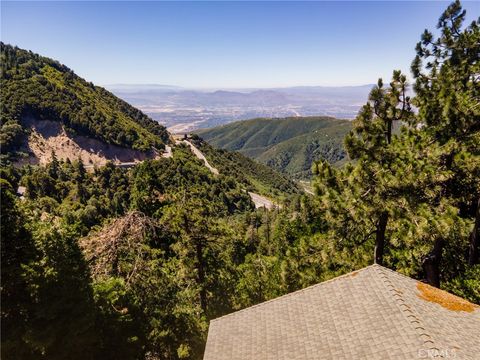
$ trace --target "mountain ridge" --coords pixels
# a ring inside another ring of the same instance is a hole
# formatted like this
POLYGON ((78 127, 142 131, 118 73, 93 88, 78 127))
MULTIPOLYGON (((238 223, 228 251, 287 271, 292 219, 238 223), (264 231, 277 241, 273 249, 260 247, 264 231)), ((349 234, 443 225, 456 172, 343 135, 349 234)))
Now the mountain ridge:
POLYGON ((235 122, 214 128, 194 131, 200 136, 215 147, 239 152, 262 163, 270 166, 281 172, 288 174, 296 178, 306 179, 311 176, 311 166, 314 161, 324 159, 332 163, 340 163, 346 159, 346 153, 343 147, 343 138, 351 128, 351 122, 347 120, 341 120, 329 117, 291 117, 293 118, 275 119, 261 118, 235 122))
POLYGON ((266 118, 298 116, 328 116, 345 119, 353 119, 363 104, 368 98, 368 94, 373 85, 369 85, 339 87, 305 86, 269 88, 247 88, 243 89, 233 88, 182 88, 176 89, 165 87, 156 90, 153 86, 109 87, 116 95, 138 107, 175 133, 189 132, 199 128, 209 128, 235 121, 262 117, 266 118))
POLYGON ((28 118, 38 121, 54 121, 61 124, 67 134, 72 138, 78 135, 90 137, 109 145, 113 145, 142 152, 163 149, 165 144, 170 141, 166 128, 123 100, 115 96, 105 89, 83 79, 74 73, 71 69, 55 60, 6 44, 0 43, 2 64, 1 79, 1 112, 2 134, 0 140, 3 155, 14 155, 18 152, 29 152, 28 143, 25 148, 25 140, 31 132, 26 120, 28 118))

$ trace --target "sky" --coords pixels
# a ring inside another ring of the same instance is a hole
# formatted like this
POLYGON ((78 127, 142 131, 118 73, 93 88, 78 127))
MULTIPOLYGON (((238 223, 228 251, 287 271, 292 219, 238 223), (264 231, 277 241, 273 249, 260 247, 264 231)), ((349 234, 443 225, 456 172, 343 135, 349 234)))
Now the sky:
MULTIPOLYGON (((435 29, 438 18, 450 2, 436 1, 367 1, 253 2, 193 2, 127 1, 49 2, 1 1, 1 40, 58 60, 86 79, 100 85, 117 84, 166 84, 194 88, 224 88, 281 87, 305 85, 342 86, 374 83, 380 77, 389 79, 394 69, 400 69, 407 73, 415 53, 414 49, 424 29, 435 29)), ((480 1, 463 2, 470 22, 480 15, 480 1)))

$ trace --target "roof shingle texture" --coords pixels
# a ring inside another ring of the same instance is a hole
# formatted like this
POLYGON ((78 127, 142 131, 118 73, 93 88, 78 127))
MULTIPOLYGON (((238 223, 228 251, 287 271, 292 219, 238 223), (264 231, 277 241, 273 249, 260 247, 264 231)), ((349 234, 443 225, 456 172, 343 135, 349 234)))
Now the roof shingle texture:
MULTIPOLYGON (((470 305, 473 311, 457 311, 448 309, 437 302, 422 299, 417 281, 380 266, 373 265, 366 268, 248 308, 211 321, 203 360, 262 360, 279 359, 283 360, 306 359, 408 359, 435 358, 480 359, 480 308, 470 305)), ((454 297, 439 290, 435 290, 449 296, 454 297)))

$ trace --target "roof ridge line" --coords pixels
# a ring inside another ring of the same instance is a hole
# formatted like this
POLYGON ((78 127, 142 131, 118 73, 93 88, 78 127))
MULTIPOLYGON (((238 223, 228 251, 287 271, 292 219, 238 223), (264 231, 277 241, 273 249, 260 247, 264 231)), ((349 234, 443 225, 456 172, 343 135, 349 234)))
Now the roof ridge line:
POLYGON ((209 321, 214 322, 218 320, 222 319, 247 310, 265 305, 265 304, 269 303, 294 295, 320 286, 324 284, 332 282, 361 272, 370 268, 383 267, 377 264, 372 264, 357 270, 352 271, 348 273, 341 275, 307 287, 285 294, 269 300, 264 301, 260 303, 253 305, 247 307, 233 312, 216 318, 209 321))
MULTIPOLYGON (((422 280, 418 280, 401 273, 386 267, 380 266, 385 270, 389 271, 392 273, 400 276, 411 281, 413 281, 417 283, 418 284, 425 284, 429 286, 432 286, 427 282, 422 280)), ((436 290, 443 292, 461 299, 462 300, 471 304, 476 307, 480 307, 480 305, 478 305, 466 299, 448 291, 441 288, 437 288, 435 287, 436 290)))
POLYGON ((444 357, 436 345, 434 339, 427 331, 421 319, 411 310, 412 306, 406 303, 402 295, 404 292, 396 289, 385 272, 385 270, 415 282, 419 282, 418 281, 409 277, 382 266, 378 266, 376 270, 388 291, 392 294, 392 297, 397 306, 408 322, 413 326, 414 330, 418 333, 420 341, 422 341, 424 346, 433 353, 435 358, 442 358, 444 357))

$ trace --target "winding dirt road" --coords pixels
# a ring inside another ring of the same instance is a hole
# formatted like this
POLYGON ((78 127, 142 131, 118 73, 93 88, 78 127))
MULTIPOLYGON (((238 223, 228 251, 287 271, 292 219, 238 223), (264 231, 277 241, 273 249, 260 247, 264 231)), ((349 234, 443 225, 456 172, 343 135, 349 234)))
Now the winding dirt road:
MULTIPOLYGON (((125 162, 121 162, 115 163, 113 164, 118 167, 129 168, 135 166, 143 161, 142 159, 142 161, 125 162)), ((166 158, 170 158, 174 155, 173 154, 171 146, 167 145, 165 146, 165 150, 161 155, 161 157, 166 158)), ((94 169, 96 165, 88 164, 83 166, 90 171, 94 169)), ((155 158, 158 159, 158 157, 155 158)))
POLYGON ((196 157, 204 162, 205 166, 215 175, 219 175, 219 171, 217 169, 210 165, 208 161, 201 151, 196 147, 189 141, 188 140, 184 140, 180 142, 182 142, 188 145, 189 146, 196 157))
MULTIPOLYGON (((248 192, 248 193, 255 205, 255 208, 265 208, 269 210, 273 209, 280 206, 276 204, 271 200, 261 195, 252 192, 248 192)), ((210 165, 208 161, 202 152, 188 140, 177 140, 177 143, 184 143, 188 145, 191 149, 194 155, 198 158, 203 161, 206 167, 215 175, 219 175, 219 170, 210 165)))

